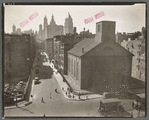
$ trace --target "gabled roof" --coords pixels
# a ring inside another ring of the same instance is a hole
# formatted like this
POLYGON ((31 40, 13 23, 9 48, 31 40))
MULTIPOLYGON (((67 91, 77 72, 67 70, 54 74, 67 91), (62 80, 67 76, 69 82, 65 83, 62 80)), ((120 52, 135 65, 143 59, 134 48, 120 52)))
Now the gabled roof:
POLYGON ((85 54, 85 53, 89 51, 93 48, 99 44, 99 42, 95 42, 94 38, 85 38, 85 39, 81 41, 77 44, 74 46, 75 47, 68 51, 69 55, 70 54, 80 57, 85 54), (84 50, 84 52, 82 52, 82 47, 84 50))
MULTIPOLYGON (((77 44, 71 49, 68 51, 68 53, 73 55, 76 56, 81 57, 87 55, 88 57, 88 55, 90 56, 91 55, 95 56, 92 54, 94 54, 93 50, 91 53, 92 48, 93 49, 95 50, 98 46, 102 49, 99 49, 95 52, 102 50, 100 51, 102 51, 103 47, 103 46, 113 44, 119 48, 123 51, 125 51, 126 54, 130 54, 131 56, 135 56, 134 55, 119 44, 114 41, 110 41, 100 42, 102 43, 98 42, 95 42, 94 38, 85 38, 85 39, 81 41, 77 44), (82 52, 82 47, 84 50, 84 52, 82 52), (90 55, 89 54, 90 53, 90 55)), ((100 55, 99 54, 101 55, 102 53, 103 52, 99 52, 95 54, 98 55, 96 54, 100 55)), ((119 52, 121 51, 116 51, 119 52)), ((116 54, 118 54, 117 52, 116 54)))

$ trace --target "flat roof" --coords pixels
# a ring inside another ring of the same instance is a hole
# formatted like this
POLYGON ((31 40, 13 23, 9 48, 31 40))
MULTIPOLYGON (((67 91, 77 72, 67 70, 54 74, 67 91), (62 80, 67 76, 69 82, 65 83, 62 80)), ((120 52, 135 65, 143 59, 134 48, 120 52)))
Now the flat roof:
POLYGON ((97 25, 97 23, 106 22, 114 22, 115 23, 117 21, 105 21, 107 20, 103 21, 96 22, 97 25))
POLYGON ((101 103, 106 103, 117 102, 121 102, 119 99, 115 98, 112 98, 108 99, 104 99, 100 100, 103 102, 101 103))
POLYGON ((145 93, 141 93, 143 94, 135 94, 141 98, 145 98, 145 93))

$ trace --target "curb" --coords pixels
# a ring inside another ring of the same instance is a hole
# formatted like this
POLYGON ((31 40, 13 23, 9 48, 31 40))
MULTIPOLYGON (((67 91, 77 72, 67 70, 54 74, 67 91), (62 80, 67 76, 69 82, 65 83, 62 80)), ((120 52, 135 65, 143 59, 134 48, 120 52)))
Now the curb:
POLYGON ((4 109, 11 109, 19 107, 23 107, 28 105, 32 103, 31 101, 28 102, 20 104, 17 105, 19 106, 14 105, 12 106, 4 107, 4 109))

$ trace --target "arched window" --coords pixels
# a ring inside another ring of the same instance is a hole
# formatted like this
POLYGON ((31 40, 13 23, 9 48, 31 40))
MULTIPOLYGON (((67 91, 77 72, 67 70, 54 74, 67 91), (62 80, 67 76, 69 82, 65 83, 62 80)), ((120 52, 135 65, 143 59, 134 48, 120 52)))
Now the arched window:
POLYGON ((109 85, 109 75, 106 75, 105 78, 105 84, 107 88, 109 85))
POLYGON ((114 49, 110 47, 107 47, 103 49, 103 53, 106 55, 115 55, 116 53, 114 49))
POLYGON ((76 78, 78 81, 79 77, 79 62, 77 62, 76 74, 77 72, 76 78))
POLYGON ((70 73, 70 59, 68 57, 68 70, 70 73))
POLYGON ((125 85, 125 76, 126 78, 125 74, 122 74, 121 77, 121 85, 125 85))
POLYGON ((71 60, 71 74, 73 74, 73 60, 71 60))
POLYGON ((76 74, 75 73, 75 59, 74 62, 74 78, 76 74))

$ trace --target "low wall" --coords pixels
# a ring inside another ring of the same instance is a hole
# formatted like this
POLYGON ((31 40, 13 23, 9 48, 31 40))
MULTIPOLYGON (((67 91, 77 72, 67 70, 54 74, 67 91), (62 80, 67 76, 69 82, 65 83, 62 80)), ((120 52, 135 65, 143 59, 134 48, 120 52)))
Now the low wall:
POLYGON ((29 101, 31 90, 32 86, 32 82, 33 80, 29 75, 29 78, 27 82, 27 83, 26 87, 27 86, 25 91, 25 95, 24 93, 25 97, 24 95, 26 101, 29 101))

